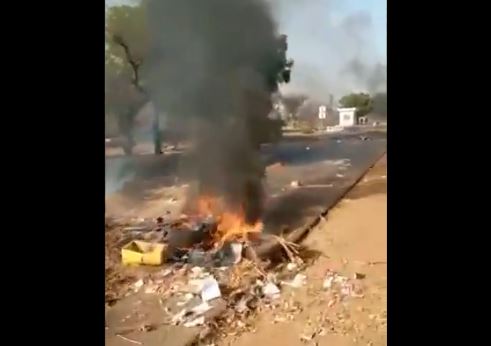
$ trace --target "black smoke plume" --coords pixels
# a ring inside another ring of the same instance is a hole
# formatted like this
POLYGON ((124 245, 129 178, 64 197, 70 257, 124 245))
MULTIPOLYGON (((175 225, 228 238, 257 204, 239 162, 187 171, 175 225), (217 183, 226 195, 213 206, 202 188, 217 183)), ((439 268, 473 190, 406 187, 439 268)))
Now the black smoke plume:
POLYGON ((259 154, 260 143, 267 139, 269 122, 268 115, 272 109, 271 94, 277 90, 279 82, 288 82, 290 65, 285 59, 286 37, 278 35, 268 7, 262 1, 250 0, 150 0, 146 2, 151 42, 150 57, 143 72, 149 94, 159 111, 164 112, 184 126, 194 143, 194 152, 191 166, 198 180, 202 194, 223 197, 231 209, 244 208, 247 220, 252 223, 260 217, 262 209, 262 178, 265 170, 259 154))

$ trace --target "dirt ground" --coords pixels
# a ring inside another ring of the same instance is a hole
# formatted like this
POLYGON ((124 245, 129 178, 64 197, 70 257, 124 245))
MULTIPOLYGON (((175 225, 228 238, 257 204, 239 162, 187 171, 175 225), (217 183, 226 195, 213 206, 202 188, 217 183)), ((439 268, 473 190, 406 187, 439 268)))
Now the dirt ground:
POLYGON ((291 321, 284 321, 284 316, 278 316, 275 311, 265 311, 260 314, 254 325, 255 332, 228 337, 222 341, 223 345, 236 345, 243 346, 272 344, 284 346, 297 345, 387 345, 387 205, 386 160, 384 156, 367 174, 340 204, 330 211, 326 220, 316 227, 304 242, 309 249, 320 252, 320 256, 304 273, 307 277, 307 285, 300 288, 289 288, 283 299, 287 304, 298 303, 304 310, 291 321), (342 301, 338 301, 329 296, 322 286, 327 269, 351 278, 357 273, 362 274, 357 281, 363 289, 360 297, 350 297, 342 301))

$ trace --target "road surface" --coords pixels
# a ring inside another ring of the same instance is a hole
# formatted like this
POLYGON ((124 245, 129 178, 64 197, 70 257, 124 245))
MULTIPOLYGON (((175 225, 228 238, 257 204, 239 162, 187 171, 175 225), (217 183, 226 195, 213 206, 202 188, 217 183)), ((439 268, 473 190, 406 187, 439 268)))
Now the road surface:
MULTIPOLYGON (((305 224, 309 219, 318 215, 338 199, 386 150, 386 135, 382 132, 373 132, 363 135, 369 140, 362 140, 359 134, 335 134, 317 137, 304 137, 286 140, 276 145, 265 146, 262 150, 264 160, 269 166, 265 183, 267 198, 264 219, 266 232, 277 233, 285 229, 292 230, 305 224), (300 188, 291 187, 292 181, 299 181, 300 188)), ((106 213, 110 215, 154 218, 169 213, 176 216, 180 214, 185 202, 186 193, 185 184, 189 183, 184 177, 186 172, 180 172, 180 154, 169 154, 157 159, 152 155, 130 158, 109 158, 106 162, 106 177, 116 171, 123 165, 127 164, 130 178, 122 190, 106 198, 106 213)))

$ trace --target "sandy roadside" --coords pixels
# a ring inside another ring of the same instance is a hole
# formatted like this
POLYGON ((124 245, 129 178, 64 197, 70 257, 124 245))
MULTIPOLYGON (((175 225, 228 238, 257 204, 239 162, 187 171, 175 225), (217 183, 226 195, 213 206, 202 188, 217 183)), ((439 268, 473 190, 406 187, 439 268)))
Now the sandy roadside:
POLYGON ((303 243, 310 249, 320 252, 320 257, 303 273, 307 275, 307 285, 301 288, 293 289, 288 288, 285 301, 298 302, 304 310, 291 321, 282 321, 285 316, 279 316, 273 311, 265 311, 258 316, 255 325, 256 332, 233 337, 228 337, 221 342, 225 345, 235 344, 241 346, 270 344, 283 346, 298 345, 387 345, 387 339, 387 205, 386 160, 384 156, 367 174, 355 188, 329 213, 328 218, 313 231, 303 243), (350 297, 345 301, 333 303, 331 298, 321 288, 327 270, 333 270, 351 279, 355 273, 362 273, 364 278, 356 281, 362 286, 363 297, 350 297), (310 341, 300 340, 301 335, 312 335, 317 329, 317 334, 310 341))

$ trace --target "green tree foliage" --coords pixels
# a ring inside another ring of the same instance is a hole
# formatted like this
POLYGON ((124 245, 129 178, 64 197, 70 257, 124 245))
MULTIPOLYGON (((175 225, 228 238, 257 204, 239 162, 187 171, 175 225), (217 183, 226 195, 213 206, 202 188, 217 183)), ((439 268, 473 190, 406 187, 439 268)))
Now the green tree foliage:
POLYGON ((137 6, 129 6, 125 5, 112 7, 107 11, 106 30, 106 39, 108 54, 113 61, 117 61, 122 69, 123 69, 137 89, 141 91, 143 87, 140 74, 141 67, 147 57, 149 46, 149 40, 148 29, 146 23, 146 15, 144 6, 141 4, 137 6))
MULTIPOLYGON (((146 25, 146 15, 143 3, 136 6, 129 6, 125 5, 110 7, 107 12, 106 25, 106 111, 114 114, 118 120, 118 126, 121 132, 126 138, 125 153, 130 154, 134 144, 132 134, 135 116, 139 110, 149 99, 144 87, 144 82, 141 77, 141 68, 147 56, 149 45, 148 29, 146 25)), ((155 139, 156 153, 160 153, 160 136, 157 132, 155 139)))
POLYGON ((349 107, 347 108, 356 107, 357 109, 357 117, 363 116, 367 114, 373 110, 373 101, 369 94, 363 93, 352 93, 342 97, 339 102, 342 107, 349 107))

